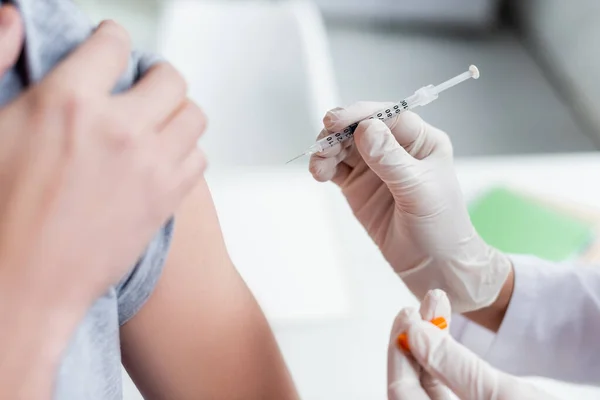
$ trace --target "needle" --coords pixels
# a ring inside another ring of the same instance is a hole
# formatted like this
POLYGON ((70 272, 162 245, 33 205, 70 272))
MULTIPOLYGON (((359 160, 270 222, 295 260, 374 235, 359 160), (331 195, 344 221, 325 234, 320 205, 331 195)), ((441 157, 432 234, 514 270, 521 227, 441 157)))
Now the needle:
POLYGON ((303 153, 293 158, 286 162, 286 165, 306 155, 308 153, 303 153))

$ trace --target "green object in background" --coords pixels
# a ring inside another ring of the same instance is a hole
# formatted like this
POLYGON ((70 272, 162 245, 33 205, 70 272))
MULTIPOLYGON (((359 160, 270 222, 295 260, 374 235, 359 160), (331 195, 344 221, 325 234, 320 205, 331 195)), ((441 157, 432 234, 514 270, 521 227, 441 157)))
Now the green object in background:
POLYGON ((593 238, 594 233, 591 224, 545 205, 525 196, 503 188, 496 188, 489 191, 471 204, 469 208, 471 219, 477 231, 487 243, 506 253, 534 255, 550 261, 563 261, 577 256, 589 245, 593 238))

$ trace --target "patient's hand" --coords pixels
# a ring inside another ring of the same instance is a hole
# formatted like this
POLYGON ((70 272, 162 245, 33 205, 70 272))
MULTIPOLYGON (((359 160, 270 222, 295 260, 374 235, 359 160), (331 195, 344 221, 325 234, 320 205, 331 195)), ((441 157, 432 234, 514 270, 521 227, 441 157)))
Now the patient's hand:
POLYGON ((51 289, 47 292, 65 298, 66 304, 77 304, 84 307, 122 277, 133 265, 152 236, 176 209, 201 175, 206 161, 195 145, 205 126, 204 115, 195 104, 186 99, 186 84, 174 68, 165 63, 155 66, 131 91, 115 96, 111 95, 112 89, 129 62, 130 47, 128 34, 116 23, 109 22, 101 25, 91 37, 42 81, 0 111, 0 188, 0 276, 28 276, 23 281, 35 286, 51 289))

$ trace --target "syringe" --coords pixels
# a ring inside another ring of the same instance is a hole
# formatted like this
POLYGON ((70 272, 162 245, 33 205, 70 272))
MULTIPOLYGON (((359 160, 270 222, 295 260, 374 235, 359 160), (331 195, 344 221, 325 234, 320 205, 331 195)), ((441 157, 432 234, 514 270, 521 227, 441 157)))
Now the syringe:
MULTIPOLYGON (((363 120, 376 118, 385 121, 407 110, 413 109, 418 106, 424 106, 437 99, 440 93, 458 84, 471 78, 478 79, 480 75, 478 68, 472 64, 468 70, 436 86, 430 85, 418 89, 414 94, 386 109, 378 112, 363 120)), ((333 133, 319 140, 314 144, 308 148, 305 152, 290 160, 286 164, 291 162, 304 156, 320 152, 326 149, 337 145, 353 138, 354 132, 361 121, 357 121, 339 132, 333 133)))

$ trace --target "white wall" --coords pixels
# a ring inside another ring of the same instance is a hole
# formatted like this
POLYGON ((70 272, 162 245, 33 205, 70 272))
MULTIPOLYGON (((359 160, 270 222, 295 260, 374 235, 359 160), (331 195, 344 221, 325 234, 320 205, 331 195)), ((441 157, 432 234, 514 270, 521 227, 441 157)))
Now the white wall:
POLYGON ((522 23, 526 41, 548 67, 554 75, 561 78, 560 84, 568 97, 565 101, 573 102, 579 117, 583 117, 593 130, 594 134, 600 139, 600 2, 593 0, 566 1, 562 0, 526 0, 528 1, 514 1, 522 23))

